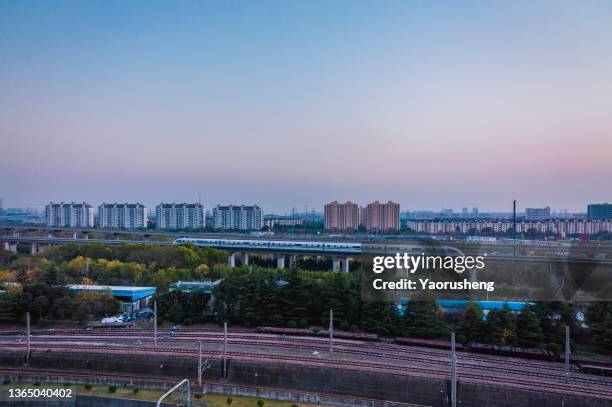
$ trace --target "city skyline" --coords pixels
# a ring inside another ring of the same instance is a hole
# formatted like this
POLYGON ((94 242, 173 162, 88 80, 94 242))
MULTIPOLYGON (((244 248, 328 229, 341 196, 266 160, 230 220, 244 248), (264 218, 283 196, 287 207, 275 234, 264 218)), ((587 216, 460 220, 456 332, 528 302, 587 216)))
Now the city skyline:
MULTIPOLYGON (((115 201, 107 199, 99 202, 87 200, 44 200, 42 205, 16 204, 5 198, 0 198, 4 209, 30 209, 44 211, 46 205, 50 203, 86 203, 97 209, 101 204, 142 204, 152 214, 157 206, 161 204, 201 204, 206 212, 212 212, 215 206, 222 205, 256 205, 262 207, 265 214, 288 215, 294 212, 298 214, 310 213, 314 210, 317 214, 323 214, 326 205, 334 201, 326 201, 319 207, 313 207, 302 205, 297 205, 287 209, 276 211, 267 209, 252 200, 246 199, 242 202, 214 202, 206 203, 200 198, 196 200, 158 200, 153 203, 149 204, 141 200, 127 201, 123 200, 115 201)), ((408 213, 431 212, 444 215, 446 211, 451 211, 454 216, 466 215, 461 210, 468 209, 467 215, 473 215, 475 209, 477 214, 485 214, 512 213, 511 201, 510 207, 493 209, 485 208, 478 206, 461 206, 452 208, 445 206, 435 208, 407 207, 401 202, 397 202, 400 206, 400 213, 408 213)), ((609 204, 607 201, 585 203, 584 208, 573 211, 565 208, 550 206, 550 204, 537 206, 524 206, 517 200, 517 214, 524 214, 530 209, 548 209, 550 213, 560 214, 564 212, 568 214, 587 214, 589 205, 609 204)), ((341 203, 351 202, 362 208, 370 202, 335 199, 341 203)), ((386 199, 376 199, 371 202, 382 201, 386 199)))
POLYGON ((0 91, 0 193, 7 206, 44 206, 48 201, 143 202, 150 207, 161 201, 194 202, 199 195, 208 209, 219 203, 253 202, 275 214, 317 208, 332 200, 365 202, 393 200, 408 209, 480 207, 482 211, 505 211, 516 198, 522 208, 550 206, 554 210, 585 211, 588 203, 611 201, 612 101, 612 5, 608 2, 483 2, 467 3, 241 2, 123 3, 68 2, 38 3, 7 1, 0 3, 0 91))

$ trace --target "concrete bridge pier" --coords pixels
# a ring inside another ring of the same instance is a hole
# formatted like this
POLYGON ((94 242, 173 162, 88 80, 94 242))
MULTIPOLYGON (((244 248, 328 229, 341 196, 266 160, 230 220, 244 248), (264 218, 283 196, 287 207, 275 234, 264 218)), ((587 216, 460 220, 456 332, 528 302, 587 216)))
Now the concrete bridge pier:
POLYGON ((276 261, 277 259, 277 268, 280 269, 284 269, 285 267, 285 256, 277 256, 276 261))
POLYGON ((85 239, 89 239, 89 232, 82 232, 84 240, 85 239))
POLYGON ((335 272, 339 272, 340 268, 340 259, 336 258, 332 258, 332 271, 335 272))
POLYGON ((5 242, 4 243, 4 250, 10 251, 14 253, 17 253, 17 243, 5 242))
POLYGON ((78 232, 73 232, 73 237, 71 238, 76 239, 78 238, 78 232))
POLYGON ((30 246, 30 254, 33 255, 39 253, 43 251, 45 246, 42 244, 36 243, 32 243, 30 246))
POLYGON ((248 266, 249 264, 249 253, 245 252, 243 253, 242 254, 242 261, 243 265, 248 266))
POLYGON ((235 253, 230 253, 228 256, 228 266, 233 268, 234 266, 235 268, 235 253))
POLYGON ((290 256, 289 257, 289 268, 294 268, 297 261, 297 257, 296 255, 292 255, 290 256))
POLYGON ((348 258, 344 258, 342 261, 343 272, 348 273, 349 271, 349 258, 347 257, 348 258))

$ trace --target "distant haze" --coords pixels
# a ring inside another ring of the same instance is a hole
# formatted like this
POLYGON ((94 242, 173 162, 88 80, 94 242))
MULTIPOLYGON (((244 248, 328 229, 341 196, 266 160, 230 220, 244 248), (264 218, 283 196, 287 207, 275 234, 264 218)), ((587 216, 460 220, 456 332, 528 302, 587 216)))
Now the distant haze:
POLYGON ((587 203, 612 201, 612 1, 472 1, 466 2, 248 1, 214 2, 62 1, 44 2, 7 0, 0 2, 0 195, 6 206, 41 206, 48 201, 141 202, 151 206, 162 201, 201 201, 208 210, 218 203, 259 204, 268 213, 321 209, 326 201, 350 200, 363 204, 376 199, 398 201, 403 210, 478 207, 483 211, 511 211, 511 199, 517 199, 521 208, 550 206, 554 210, 585 211, 587 203))

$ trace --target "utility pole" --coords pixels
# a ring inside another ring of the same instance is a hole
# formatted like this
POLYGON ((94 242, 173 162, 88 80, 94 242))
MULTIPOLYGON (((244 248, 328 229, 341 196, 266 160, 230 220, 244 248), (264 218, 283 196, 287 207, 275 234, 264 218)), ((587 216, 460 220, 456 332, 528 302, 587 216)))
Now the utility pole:
POLYGON ((334 310, 330 309, 329 326, 329 348, 330 358, 333 358, 333 311, 334 310))
POLYGON ((456 360, 455 336, 454 331, 451 335, 451 407, 457 407, 457 383, 456 360))
POLYGON ((156 350, 157 348, 157 303, 155 299, 154 304, 154 346, 156 350))
POLYGON ((199 341, 198 364, 198 385, 201 386, 202 384, 202 343, 203 342, 199 341))
POLYGON ((26 365, 29 365, 29 361, 31 348, 31 339, 30 318, 30 314, 28 311, 26 314, 27 334, 27 344, 26 361, 26 365))
POLYGON ((224 323, 224 333, 223 358, 223 378, 226 378, 227 372, 227 323, 224 323))
POLYGON ((516 255, 516 200, 513 200, 513 253, 515 257, 516 255))
POLYGON ((569 383, 570 375, 570 351, 571 353, 570 344, 570 330, 569 325, 566 325, 565 330, 565 384, 569 383))

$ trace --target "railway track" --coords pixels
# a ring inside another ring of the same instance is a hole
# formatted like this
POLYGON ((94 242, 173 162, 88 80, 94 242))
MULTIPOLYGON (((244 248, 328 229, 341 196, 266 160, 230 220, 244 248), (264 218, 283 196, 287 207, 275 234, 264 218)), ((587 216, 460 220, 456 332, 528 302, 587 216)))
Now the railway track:
MULTIPOLYGON (((346 370, 355 370, 377 372, 398 375, 413 375, 438 379, 447 379, 446 370, 418 366, 392 366, 387 363, 382 363, 342 360, 333 360, 308 357, 300 357, 232 351, 228 353, 228 358, 238 360, 314 366, 326 366, 346 370)), ((552 380, 543 381, 542 373, 525 374, 521 377, 507 376, 502 377, 489 374, 466 371, 461 371, 459 377, 460 381, 488 384, 512 386, 541 391, 549 391, 580 396, 590 396, 608 399, 612 399, 612 384, 597 381, 565 384, 558 382, 560 376, 551 376, 552 380)), ((99 346, 74 343, 72 344, 33 344, 31 349, 41 351, 49 350, 65 352, 72 352, 134 354, 148 355, 157 354, 176 356, 197 357, 196 349, 174 348, 163 348, 120 346, 106 344, 99 346)), ((222 353, 218 351, 205 351, 204 356, 220 359, 222 353)), ((25 344, 18 344, 19 348, 24 350, 25 344)), ((0 345, 0 348, 6 348, 6 345, 0 345)))

